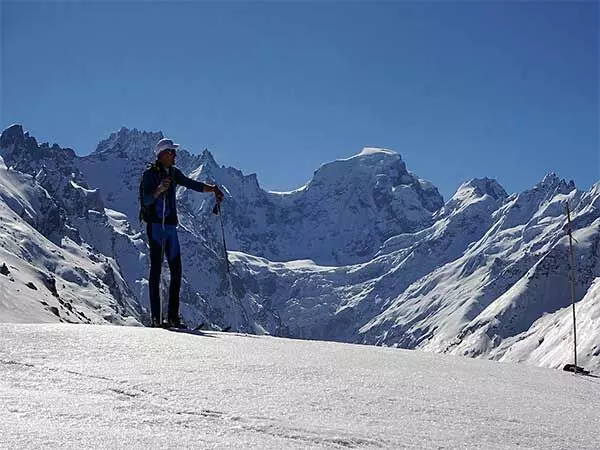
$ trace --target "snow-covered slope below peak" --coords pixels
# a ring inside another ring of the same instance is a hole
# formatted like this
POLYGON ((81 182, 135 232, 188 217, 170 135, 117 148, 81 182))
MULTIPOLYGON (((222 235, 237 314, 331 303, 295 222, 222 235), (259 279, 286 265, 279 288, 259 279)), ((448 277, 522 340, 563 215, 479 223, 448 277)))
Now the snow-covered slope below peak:
POLYGON ((462 256, 469 246, 474 244, 486 234, 493 222, 493 213, 502 205, 506 195, 501 187, 492 180, 484 179, 482 180, 473 180, 462 185, 457 192, 433 217, 437 219, 432 226, 417 232, 401 234, 388 239, 382 246, 376 256, 381 257, 387 255, 397 258, 401 255, 404 260, 402 264, 413 273, 412 282, 441 266, 462 256))
MULTIPOLYGON (((552 188, 553 196, 539 195, 535 201, 537 210, 527 201, 528 214, 515 215, 506 205, 515 201, 516 195, 492 214, 493 221, 489 229, 477 242, 473 242, 459 258, 435 269, 412 284, 391 302, 389 307, 361 329, 364 341, 412 348, 417 347, 433 351, 445 351, 463 355, 489 357, 491 351, 506 339, 510 339, 526 331, 542 316, 562 309, 570 303, 569 284, 568 242, 564 232, 566 222, 565 201, 576 203, 584 198, 590 201, 594 196, 576 191, 565 194, 552 188), (522 222, 505 229, 506 219, 505 214, 512 215, 513 222, 518 216, 522 222), (561 207, 546 208, 559 203, 561 207)), ((575 213, 572 220, 582 226, 575 231, 576 277, 576 300, 581 299, 595 278, 600 277, 600 210, 594 210, 580 204, 580 210, 588 213, 583 223, 575 213)))
POLYGON ((0 277, 0 322, 48 322, 52 321, 135 324, 141 313, 127 296, 127 288, 119 280, 118 267, 113 260, 97 252, 86 244, 77 244, 65 236, 58 245, 52 243, 19 217, 4 201, 0 199, 0 215, 3 219, 0 225, 0 263, 4 268, 0 277))
POLYGON ((115 260, 100 252, 89 243, 110 237, 110 232, 106 229, 105 222, 91 233, 85 233, 92 223, 91 216, 103 213, 86 208, 93 204, 84 197, 98 197, 94 191, 81 187, 71 180, 65 186, 68 190, 62 194, 64 203, 71 195, 70 216, 64 219, 55 198, 30 175, 8 168, 0 157, 0 261, 5 267, 2 280, 2 310, 0 316, 2 321, 40 321, 57 320, 74 322, 87 321, 111 321, 115 323, 137 323, 141 310, 130 294, 128 285, 122 278, 119 267, 115 260), (90 235, 90 240, 81 239, 90 235))
POLYGON ((59 235, 63 225, 63 221, 57 204, 49 194, 32 176, 13 170, 9 170, 0 155, 0 198, 11 210, 45 236, 51 238, 55 238, 59 235))
MULTIPOLYGON (((554 368, 560 368, 567 362, 573 362, 573 311, 570 305, 554 313, 543 315, 526 331, 516 336, 508 338, 490 352, 490 357, 502 361, 523 362, 533 365, 538 365, 554 368)), ((591 286, 581 301, 576 304, 576 318, 578 338, 577 345, 577 365, 589 369, 600 368, 600 342, 597 337, 600 326, 600 278, 597 278, 591 286)))
POLYGON ((580 198, 574 209, 572 217, 572 225, 573 229, 583 228, 590 225, 598 216, 600 209, 600 182, 599 182, 592 186, 590 190, 584 193, 580 198))
MULTIPOLYGON (((520 335, 530 329, 536 320, 546 313, 553 313, 567 307, 570 303, 569 272, 570 268, 568 238, 558 233, 549 249, 538 252, 537 259, 529 270, 514 284, 476 316, 460 334, 459 339, 467 339, 467 344, 461 342, 457 351, 467 346, 477 349, 481 348, 485 351, 495 347, 486 343, 492 340, 494 345, 502 340, 520 335), (476 338, 480 340, 477 346, 472 346, 476 338), (478 338, 469 337, 473 332, 478 338)), ((575 293, 577 302, 582 299, 596 278, 600 276, 600 261, 597 256, 600 252, 600 216, 590 226, 575 231, 573 235, 575 239, 574 248, 576 259, 575 293)), ((522 258, 521 264, 528 259, 522 258)))

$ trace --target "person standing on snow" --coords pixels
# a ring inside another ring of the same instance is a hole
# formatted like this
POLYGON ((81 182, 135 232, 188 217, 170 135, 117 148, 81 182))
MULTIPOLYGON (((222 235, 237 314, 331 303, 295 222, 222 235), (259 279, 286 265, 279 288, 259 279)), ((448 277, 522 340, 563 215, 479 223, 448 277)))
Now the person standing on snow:
POLYGON ((141 205, 140 218, 147 223, 147 234, 150 250, 149 296, 152 321, 152 326, 163 326, 160 295, 160 280, 163 257, 167 258, 171 278, 169 292, 169 300, 167 326, 178 328, 184 327, 179 318, 179 299, 182 271, 180 249, 177 232, 178 220, 176 206, 176 186, 180 185, 198 192, 214 192, 217 203, 223 201, 223 194, 218 186, 196 181, 185 176, 175 165, 176 153, 179 145, 174 143, 171 139, 163 138, 156 145, 155 152, 157 159, 155 163, 148 166, 143 174, 140 189, 140 201, 141 205))

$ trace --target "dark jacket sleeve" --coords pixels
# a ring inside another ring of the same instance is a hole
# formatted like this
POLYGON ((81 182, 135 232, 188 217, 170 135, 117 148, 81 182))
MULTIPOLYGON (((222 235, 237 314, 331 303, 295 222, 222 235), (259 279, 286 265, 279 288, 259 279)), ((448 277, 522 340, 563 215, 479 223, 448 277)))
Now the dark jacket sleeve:
POLYGON ((156 179, 151 172, 148 170, 143 173, 143 198, 142 196, 144 206, 150 206, 155 200, 153 193, 157 186, 156 179))
POLYGON ((174 171, 174 180, 177 185, 180 185, 198 192, 203 192, 205 185, 204 183, 194 180, 185 176, 179 169, 175 168, 174 171))

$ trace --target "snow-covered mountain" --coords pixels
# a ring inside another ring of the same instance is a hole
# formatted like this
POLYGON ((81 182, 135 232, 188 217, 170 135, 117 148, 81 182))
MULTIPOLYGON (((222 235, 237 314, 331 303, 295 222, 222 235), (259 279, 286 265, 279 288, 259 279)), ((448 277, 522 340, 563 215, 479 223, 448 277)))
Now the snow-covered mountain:
MULTIPOLYGON (((509 196, 495 180, 485 178, 466 181, 446 204, 434 186, 408 171, 399 154, 383 149, 365 148, 356 156, 322 165, 307 184, 294 192, 278 193, 261 190, 256 177, 230 167, 219 166, 209 150, 197 155, 182 149, 176 164, 193 179, 215 181, 227 190, 222 212, 232 269, 230 278, 226 272, 219 217, 212 215, 213 197, 179 188, 180 230, 184 271, 182 311, 187 321, 229 325, 248 332, 403 347, 558 367, 571 360, 569 263, 565 208, 567 201, 572 209, 576 262, 575 289, 580 327, 580 364, 600 369, 600 309, 598 284, 600 277, 600 182, 585 193, 551 173, 530 190, 509 196)), ((0 172, 4 185, 18 185, 2 196, 0 202, 18 226, 40 236, 34 245, 88 258, 87 252, 112 263, 114 279, 122 280, 119 289, 106 290, 119 310, 103 320, 131 323, 143 321, 147 304, 147 262, 143 228, 138 219, 137 199, 140 173, 153 158, 153 145, 163 134, 122 129, 101 142, 95 152, 83 158, 57 145, 39 144, 18 125, 6 129, 0 138, 0 154, 9 168, 0 172)), ((6 259, 16 265, 24 253, 13 248, 6 259)), ((72 263, 90 272, 88 260, 72 263)), ((3 240, 13 238, 0 228, 3 240)), ((57 277, 51 266, 46 275, 57 277)))
POLYGON ((580 326, 589 333, 585 339, 580 336, 580 363, 599 368, 600 341, 598 316, 600 309, 598 290, 593 288, 600 278, 600 183, 584 194, 555 176, 549 176, 530 191, 508 197, 496 183, 489 180, 474 180, 464 185, 436 216, 438 220, 431 226, 417 233, 396 236, 387 241, 373 260, 364 264, 341 267, 327 267, 298 262, 278 264, 241 254, 235 255, 249 297, 271 299, 291 336, 378 344, 507 360, 524 361, 558 367, 571 358, 572 340, 568 320, 571 314, 564 206, 568 199, 574 208, 573 219, 576 261, 576 298, 581 305, 578 314, 580 326), (516 344, 526 339, 541 345, 546 337, 548 316, 556 313, 564 322, 553 331, 554 340, 562 343, 542 358, 528 353, 531 348, 516 344))
MULTIPOLYGON (((227 188, 228 200, 224 205, 229 245, 232 249, 278 261, 308 259, 327 264, 347 264, 369 261, 385 240, 400 233, 413 232, 432 222, 432 214, 443 205, 443 199, 433 185, 408 172, 401 156, 388 150, 365 148, 359 155, 327 164, 318 169, 309 183, 296 191, 284 193, 267 192, 261 189, 254 174, 245 176, 242 172, 233 168, 219 167, 211 153, 206 150, 200 155, 193 155, 184 149, 178 152, 177 165, 183 172, 200 181, 216 180, 227 188)), ((81 173, 88 184, 99 189, 107 207, 122 212, 132 219, 137 213, 137 190, 139 186, 139 176, 148 162, 153 160, 153 147, 163 134, 128 130, 124 128, 99 144, 95 152, 76 161, 77 173, 81 173)), ((188 228, 202 232, 212 220, 211 213, 213 203, 211 198, 181 189, 180 194, 183 216, 188 216, 188 220, 182 220, 188 228)))
POLYGON ((47 191, 31 176, 7 168, 1 156, 0 159, 0 262, 0 321, 23 322, 47 322, 60 321, 76 323, 99 323, 107 321, 121 324, 136 323, 127 317, 141 314, 137 299, 130 294, 128 286, 114 260, 99 252, 83 241, 76 242, 69 236, 77 235, 69 225, 62 223, 58 211, 58 206, 47 191))
MULTIPOLYGON (((358 155, 321 166, 306 185, 294 191, 285 193, 267 192, 260 188, 255 175, 246 176, 234 169, 219 168, 210 159, 191 174, 196 179, 214 179, 226 186, 229 196, 224 217, 226 221, 231 249, 277 261, 309 259, 321 264, 344 265, 369 261, 386 239, 401 233, 413 232, 432 222, 432 216, 443 204, 443 199, 434 186, 409 172, 399 155, 388 150, 366 148, 358 155)), ((193 214, 208 217, 209 206, 198 196, 184 194, 182 200, 193 214)))

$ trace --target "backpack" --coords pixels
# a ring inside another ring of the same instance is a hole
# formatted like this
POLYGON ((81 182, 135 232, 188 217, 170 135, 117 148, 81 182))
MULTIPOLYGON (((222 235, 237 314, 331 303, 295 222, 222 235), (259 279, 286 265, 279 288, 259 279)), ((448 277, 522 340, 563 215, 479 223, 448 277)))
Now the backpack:
POLYGON ((150 206, 144 206, 143 200, 144 190, 144 176, 146 172, 151 171, 158 173, 159 169, 154 163, 148 164, 146 169, 143 173, 140 181, 139 188, 138 198, 139 206, 139 218, 140 222, 144 222, 148 223, 150 214, 150 206))

